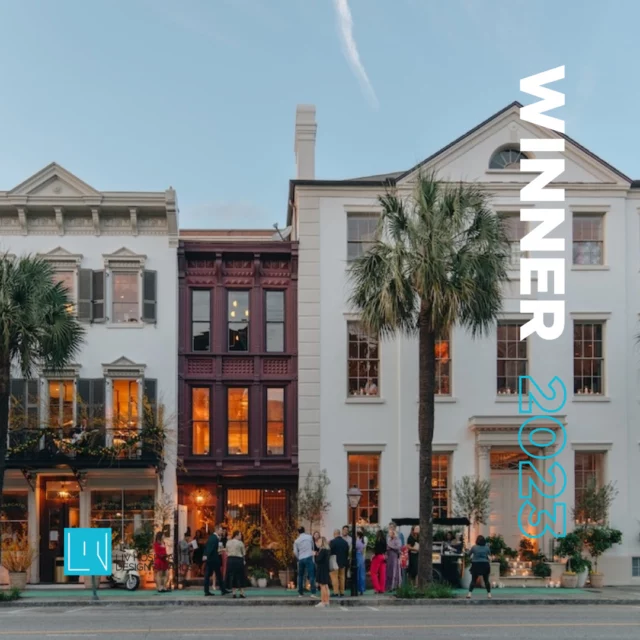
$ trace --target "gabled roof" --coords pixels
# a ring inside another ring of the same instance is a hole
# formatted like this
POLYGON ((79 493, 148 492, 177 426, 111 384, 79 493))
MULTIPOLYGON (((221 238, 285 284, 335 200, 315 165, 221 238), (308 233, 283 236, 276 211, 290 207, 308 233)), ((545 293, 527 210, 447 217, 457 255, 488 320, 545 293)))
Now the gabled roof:
POLYGON ((54 162, 48 165, 9 191, 7 195, 29 195, 38 191, 53 181, 58 180, 66 184, 83 196, 101 196, 100 192, 95 189, 70 172, 54 162))

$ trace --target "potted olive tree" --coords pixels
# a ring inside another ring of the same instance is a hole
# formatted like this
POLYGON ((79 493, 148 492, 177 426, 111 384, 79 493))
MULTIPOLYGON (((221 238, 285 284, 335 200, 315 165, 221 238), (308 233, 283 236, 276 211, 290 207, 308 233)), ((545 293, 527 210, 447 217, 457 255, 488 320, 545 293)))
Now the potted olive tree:
POLYGON ((26 531, 24 527, 21 531, 15 532, 6 540, 2 544, 2 554, 1 561, 2 565, 7 571, 9 575, 9 584, 11 588, 22 590, 26 587, 27 581, 27 573, 38 554, 31 545, 26 531))
POLYGON ((588 562, 582 557, 583 543, 582 537, 577 532, 572 532, 561 538, 560 538, 555 550, 556 555, 567 560, 564 572, 561 577, 561 583, 564 588, 574 588, 585 585, 586 575, 582 575, 588 562))
POLYGON ((616 544, 622 543, 622 533, 618 530, 603 526, 590 526, 584 528, 584 543, 588 550, 594 561, 594 568, 590 575, 591 586, 595 588, 602 588, 604 583, 604 575, 598 571, 598 559, 602 555, 616 544))

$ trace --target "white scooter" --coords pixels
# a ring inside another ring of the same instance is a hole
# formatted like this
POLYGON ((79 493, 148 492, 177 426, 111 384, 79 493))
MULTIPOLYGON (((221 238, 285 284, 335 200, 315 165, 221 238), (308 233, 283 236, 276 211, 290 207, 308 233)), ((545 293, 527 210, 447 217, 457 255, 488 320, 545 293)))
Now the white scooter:
POLYGON ((113 549, 112 554, 112 574, 107 579, 112 587, 124 587, 128 590, 133 591, 139 587, 140 583, 140 575, 138 568, 136 551, 133 549, 113 549))

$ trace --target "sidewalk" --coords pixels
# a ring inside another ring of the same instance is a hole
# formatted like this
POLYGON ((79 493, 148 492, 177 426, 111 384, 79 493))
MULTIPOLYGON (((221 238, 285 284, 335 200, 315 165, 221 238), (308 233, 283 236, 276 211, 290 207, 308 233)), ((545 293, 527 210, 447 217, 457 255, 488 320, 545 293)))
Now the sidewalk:
MULTIPOLYGON (((104 588, 98 591, 99 601, 92 600, 92 591, 83 588, 69 589, 27 588, 18 601, 0 603, 0 607, 59 607, 82 606, 312 606, 319 601, 308 597, 298 598, 297 592, 274 588, 246 590, 247 599, 234 599, 229 596, 204 597, 203 592, 195 588, 160 594, 153 590, 140 590, 133 592, 117 589, 104 588)), ((494 590, 493 599, 489 600, 483 589, 478 589, 470 601, 465 600, 466 590, 457 590, 455 599, 437 600, 400 600, 390 596, 381 596, 370 593, 358 598, 331 599, 332 606, 351 607, 357 606, 374 607, 395 606, 476 605, 640 605, 640 587, 607 587, 600 590, 592 589, 563 589, 529 588, 525 589, 507 588, 494 590)))

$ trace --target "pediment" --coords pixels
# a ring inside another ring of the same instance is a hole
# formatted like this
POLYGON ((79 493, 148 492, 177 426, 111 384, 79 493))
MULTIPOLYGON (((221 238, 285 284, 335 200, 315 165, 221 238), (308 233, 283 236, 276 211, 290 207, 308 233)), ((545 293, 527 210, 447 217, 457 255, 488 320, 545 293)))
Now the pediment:
POLYGON ((509 145, 518 146, 520 139, 527 138, 547 139, 552 138, 565 138, 565 151, 561 154, 529 154, 536 158, 565 158, 565 171, 555 182, 578 184, 600 184, 630 186, 629 178, 569 137, 519 119, 520 104, 513 103, 428 158, 398 178, 398 185, 412 183, 421 172, 435 172, 442 180, 497 184, 512 183, 517 187, 531 181, 534 174, 517 170, 511 171, 489 170, 489 161, 495 151, 509 145))
POLYGON ((67 250, 62 247, 58 246, 48 252, 39 254, 42 257, 63 257, 74 258, 76 254, 73 254, 67 250))
POLYGON ((103 363, 103 373, 109 377, 116 378, 143 377, 146 365, 133 362, 128 358, 122 355, 121 357, 112 362, 107 364, 103 363))
POLYGON ((96 190, 62 167, 54 162, 47 166, 11 190, 8 195, 33 197, 33 196, 54 198, 58 197, 67 198, 93 196, 101 196, 100 192, 96 190))
POLYGON ((122 356, 111 363, 102 366, 115 367, 138 367, 139 365, 128 358, 124 356, 122 356))

